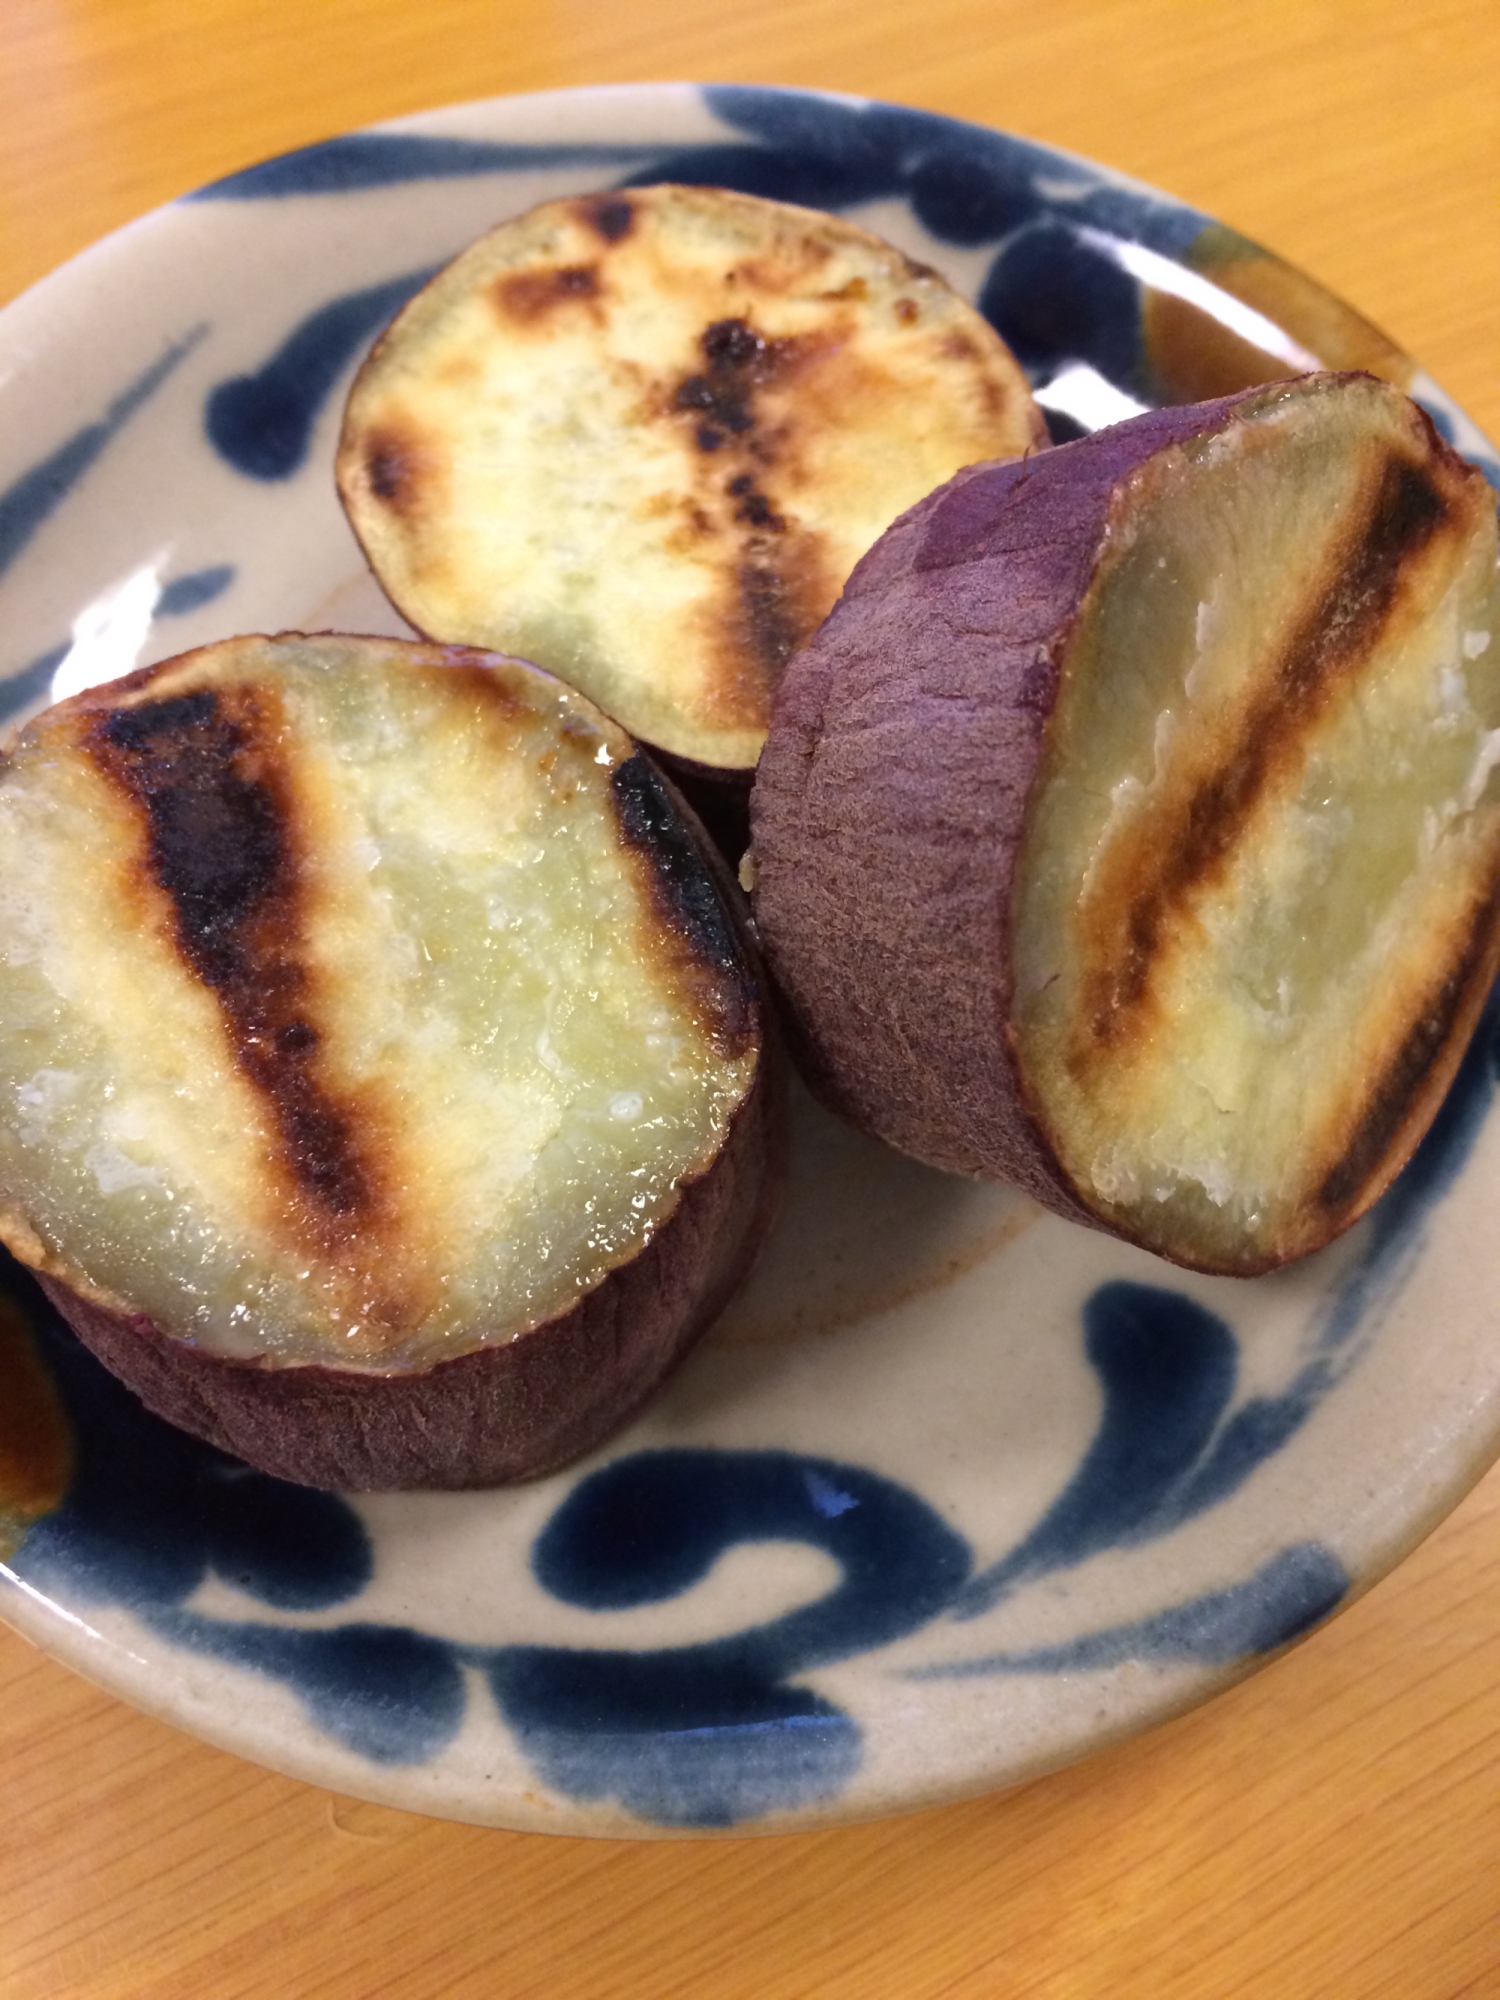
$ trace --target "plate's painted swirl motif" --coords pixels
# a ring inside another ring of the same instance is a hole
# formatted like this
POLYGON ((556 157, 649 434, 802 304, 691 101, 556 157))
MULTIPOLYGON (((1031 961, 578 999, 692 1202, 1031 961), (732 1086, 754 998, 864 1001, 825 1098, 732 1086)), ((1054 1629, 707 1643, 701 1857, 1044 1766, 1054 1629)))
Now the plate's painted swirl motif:
MULTIPOLYGON (((465 1817, 583 1832, 778 1826, 886 1809, 1019 1776, 1195 1698, 1309 1629, 1373 1576, 1432 1515, 1436 1454, 1452 1500, 1500 1441, 1500 1374, 1451 1258, 1486 1205, 1485 1121, 1500 1068, 1500 1026, 1491 1010, 1436 1128, 1404 1177, 1350 1240, 1293 1273, 1248 1285, 1193 1279, 1031 1211, 1016 1197, 932 1177, 803 1111, 797 1201, 749 1294, 641 1423, 578 1472, 512 1494, 344 1500, 255 1474, 148 1417, 66 1334, 23 1273, 6 1274, 0 1325, 0 1609, 106 1684, 249 1754, 353 1791, 465 1817)), ((662 179, 705 181, 852 212, 964 284, 1027 365, 1056 435, 1313 365, 1368 366, 1410 388, 1499 484, 1494 454, 1414 364, 1317 286, 1196 212, 1065 155, 928 114, 792 92, 671 87, 472 106, 309 148, 223 180, 12 308, 0 330, 48 327, 58 354, 14 371, 12 456, 0 463, 0 713, 230 630, 382 615, 333 505, 328 460, 341 390, 369 340, 428 273, 488 221, 557 192, 662 179), (81 284, 112 286, 119 338, 103 353, 82 328, 81 284)))

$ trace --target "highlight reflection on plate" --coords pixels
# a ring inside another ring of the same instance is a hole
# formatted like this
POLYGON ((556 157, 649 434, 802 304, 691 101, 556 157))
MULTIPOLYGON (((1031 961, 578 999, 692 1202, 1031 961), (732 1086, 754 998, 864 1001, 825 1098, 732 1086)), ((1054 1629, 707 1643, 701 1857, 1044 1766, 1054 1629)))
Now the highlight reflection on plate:
MULTIPOLYGON (((861 1139, 799 1099, 790 1201, 760 1270, 660 1399, 604 1452, 560 1477, 506 1493, 345 1498, 278 1485, 146 1417, 56 1323, 23 1273, 7 1274, 0 1324, 0 1612, 53 1653, 132 1701, 247 1756, 346 1792, 462 1819, 581 1833, 769 1830, 890 1811, 1019 1779, 1183 1707, 1259 1664, 1371 1582, 1449 1507, 1500 1448, 1500 1362, 1483 1322, 1500 1146, 1489 1112, 1500 1052, 1493 1010, 1423 1151, 1380 1207, 1343 1242, 1295 1269, 1249 1283, 1193 1277, 1037 1211, 1018 1194, 939 1177, 861 1139)), ((342 394, 363 349, 424 276, 492 222, 554 195, 629 182, 697 179, 841 210, 942 270, 980 303, 1024 361, 1059 438, 1163 401, 1189 401, 1316 364, 1371 367, 1414 392, 1457 444, 1500 480, 1490 447, 1412 362, 1315 284, 1196 212, 1079 160, 928 114, 805 93, 675 86, 568 93, 461 107, 338 139, 233 176, 98 246, 0 315, 0 702, 4 715, 233 631, 403 628, 370 581, 334 498, 330 463, 342 394)))

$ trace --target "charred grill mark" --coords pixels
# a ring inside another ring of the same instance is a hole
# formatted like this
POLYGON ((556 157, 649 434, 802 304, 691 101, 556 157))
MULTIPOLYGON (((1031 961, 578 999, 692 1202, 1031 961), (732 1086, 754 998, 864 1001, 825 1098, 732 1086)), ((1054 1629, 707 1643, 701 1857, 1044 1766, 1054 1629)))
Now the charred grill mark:
POLYGON ((710 324, 699 340, 708 371, 687 376, 677 385, 674 408, 685 413, 702 413, 694 434, 699 449, 708 453, 719 449, 729 436, 739 436, 753 428, 755 420, 750 401, 755 388, 771 372, 769 364, 773 358, 768 343, 742 319, 726 319, 710 324))
POLYGON ((370 430, 364 444, 364 471, 371 495, 399 515, 409 520, 418 513, 427 487, 429 466, 426 448, 418 437, 409 431, 389 422, 370 430))
POLYGON ((753 453, 758 419, 753 400, 759 390, 797 370, 810 356, 817 343, 801 338, 766 339, 744 319, 730 317, 708 325, 698 342, 706 365, 683 378, 669 397, 672 410, 695 417, 695 441, 702 452, 716 451, 731 439, 742 440, 753 453))
POLYGON ((727 484, 727 492, 736 503, 734 518, 739 522, 775 533, 785 532, 786 524, 784 517, 773 509, 768 499, 757 487, 752 475, 745 473, 733 477, 727 484))
POLYGON ((672 974, 719 1054, 727 1061, 737 1060, 752 1046, 756 1033, 756 991, 733 926, 707 864, 654 766, 639 752, 613 769, 610 785, 624 844, 640 856, 654 906, 669 941, 672 974))
POLYGON ((265 1101, 280 1138, 283 1163, 322 1235, 343 1235, 378 1208, 376 1185, 358 1147, 356 1116, 324 1090, 316 1071, 321 1036, 308 1015, 310 976, 299 961, 304 895, 290 796, 274 761, 269 697, 251 688, 186 693, 102 713, 90 728, 86 746, 100 770, 130 799, 145 820, 148 873, 170 902, 177 949, 195 977, 214 994, 239 1067, 265 1101))
POLYGON ((700 345, 711 369, 742 372, 760 363, 767 354, 767 342, 744 319, 730 317, 711 323, 702 335, 700 345))
POLYGON ((405 481, 405 457, 387 441, 373 442, 368 450, 366 465, 369 486, 374 496, 386 503, 394 502, 402 492, 405 481))
POLYGON ((1374 559, 1398 558, 1425 545, 1450 517, 1452 509, 1423 468, 1406 459, 1388 461, 1383 473, 1366 554, 1367 567, 1373 550, 1374 559))
POLYGON ((706 608, 719 667, 703 704, 719 727, 764 727, 769 699, 787 659, 827 610, 832 599, 819 542, 779 508, 760 480, 796 434, 784 415, 767 424, 755 406, 758 393, 803 368, 838 335, 835 329, 814 338, 767 339, 743 317, 726 317, 709 324, 698 339, 704 367, 682 378, 668 397, 671 410, 694 417, 694 443, 701 454, 727 453, 734 468, 719 489, 727 498, 738 547, 725 557, 722 593, 706 608))
POLYGON ((1470 921, 1462 959, 1425 1003, 1395 1052, 1343 1152, 1319 1186, 1315 1199, 1324 1210, 1339 1212, 1361 1197, 1377 1178, 1390 1150, 1398 1142, 1425 1085, 1431 1085, 1436 1061, 1453 1042, 1467 1005, 1486 989, 1500 891, 1497 887, 1475 910, 1470 921))
MULTIPOLYGON (((1115 960, 1087 981, 1084 1014, 1091 1040, 1099 1047, 1117 1044, 1145 994, 1168 927, 1196 890, 1219 878, 1275 770, 1295 759, 1300 738, 1333 696, 1338 680, 1370 649, 1388 619, 1403 585, 1406 564, 1418 556, 1449 518, 1449 508, 1421 467, 1394 455, 1383 465, 1364 525, 1348 552, 1333 552, 1334 578, 1291 635, 1269 693, 1250 711, 1239 741, 1164 827, 1158 814, 1140 836, 1132 859, 1157 871, 1148 885, 1130 898, 1115 960)), ((1117 906, 1111 893, 1100 907, 1117 906)))
POLYGON ((749 559, 740 566, 737 576, 741 608, 741 637, 746 651, 766 672, 768 684, 773 685, 804 631, 784 577, 768 564, 749 559))
POLYGON ((491 294, 502 317, 523 326, 531 327, 546 319, 560 308, 572 305, 591 305, 599 298, 601 283, 597 265, 588 264, 519 271, 505 275, 495 283, 491 294))
POLYGON ((587 199, 579 203, 577 212, 584 225, 590 228, 607 243, 613 245, 623 240, 631 231, 636 220, 634 204, 625 195, 607 195, 587 199))
POLYGON ((704 705, 722 727, 765 728, 770 702, 787 660, 826 614, 837 594, 837 582, 830 576, 821 541, 812 533, 781 521, 780 528, 749 531, 737 561, 724 571, 719 595, 706 608, 718 663, 715 678, 704 705))

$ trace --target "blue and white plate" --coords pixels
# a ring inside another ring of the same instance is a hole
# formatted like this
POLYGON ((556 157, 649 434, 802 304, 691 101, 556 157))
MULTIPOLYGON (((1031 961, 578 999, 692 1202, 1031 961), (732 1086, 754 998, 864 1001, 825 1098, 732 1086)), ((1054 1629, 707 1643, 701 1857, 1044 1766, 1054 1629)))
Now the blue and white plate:
MULTIPOLYGON (((610 1448, 562 1476, 512 1492, 347 1499, 280 1485, 166 1429, 99 1370, 13 1271, 0 1303, 0 1612, 49 1651, 121 1696, 243 1755, 338 1790, 453 1818, 578 1834, 777 1830, 903 1809, 1021 1779, 1180 1710, 1261 1664, 1370 1584, 1449 1508, 1500 1449, 1500 1347, 1491 1334, 1500 1126, 1493 1118, 1500 1022, 1489 1014, 1438 1125, 1389 1197, 1343 1242, 1292 1270, 1248 1284, 1188 1276, 996 1190, 930 1174, 799 1106, 792 1198, 758 1275, 663 1395, 610 1448)), ((702 180, 839 209, 949 274, 998 323, 1032 374, 1058 435, 1317 364, 1370 366, 1406 384, 1494 478, 1496 459, 1460 413, 1391 344, 1313 283, 1199 213, 1072 156, 912 110, 791 92, 669 86, 569 93, 461 107, 328 142, 231 177, 114 235, 0 314, 0 708, 7 714, 220 635, 283 628, 403 629, 369 579, 335 500, 330 466, 343 392, 362 348, 425 276, 491 223, 549 196, 635 181, 702 180)))

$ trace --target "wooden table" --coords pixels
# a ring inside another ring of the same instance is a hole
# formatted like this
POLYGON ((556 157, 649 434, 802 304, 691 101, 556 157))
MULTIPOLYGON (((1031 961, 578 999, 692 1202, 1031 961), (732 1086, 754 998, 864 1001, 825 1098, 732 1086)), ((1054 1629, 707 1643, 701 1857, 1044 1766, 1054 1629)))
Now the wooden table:
MULTIPOLYGON (((907 2000, 988 1996, 1448 2000, 1500 1995, 1500 1470, 1397 1572, 1323 1632, 1250 1682, 1156 1733, 1010 1794, 848 1830, 778 1840, 636 1845, 548 1839, 467 1829, 342 1800, 249 1767, 123 1708, 0 1631, 0 1995, 5 2000, 330 2000, 670 1996, 907 2000)), ((1113 162, 1234 224, 1317 274, 1410 349, 1493 437, 1500 437, 1500 11, 1493 0, 1297 0, 926 0, 774 0, 730 12, 687 0, 314 0, 7 0, 0 18, 0 299, 138 212, 246 163, 348 127, 449 100, 594 82, 687 77, 844 88, 991 122, 1113 162)))

